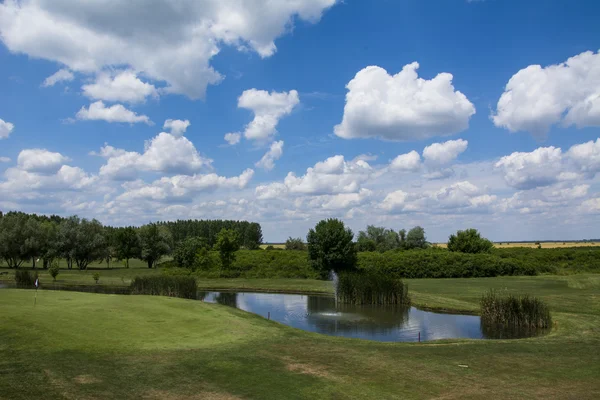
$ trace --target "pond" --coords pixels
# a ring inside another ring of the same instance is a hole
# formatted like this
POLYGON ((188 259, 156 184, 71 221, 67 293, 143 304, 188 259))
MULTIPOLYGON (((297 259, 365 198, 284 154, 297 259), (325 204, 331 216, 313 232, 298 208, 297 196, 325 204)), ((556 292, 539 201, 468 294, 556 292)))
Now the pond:
MULTIPOLYGON (((410 342, 460 338, 473 339, 507 339, 528 337, 538 335, 545 332, 519 329, 514 327, 488 326, 482 324, 479 316, 430 312, 411 307, 337 304, 333 296, 290 294, 280 294, 225 291, 221 292, 199 291, 196 299, 211 303, 217 303, 247 311, 298 329, 322 334, 387 342, 410 342)), ((45 290, 61 290, 113 294, 130 294, 130 289, 126 287, 95 285, 67 286, 57 285, 43 285, 45 290)), ((0 288, 15 287, 15 284, 0 284, 0 288)))
POLYGON ((410 342, 457 338, 481 339, 500 338, 515 338, 531 336, 537 332, 525 331, 498 327, 482 326, 479 316, 438 313, 420 310, 414 307, 382 306, 362 306, 337 304, 334 298, 329 296, 235 292, 199 292, 199 297, 207 302, 218 303, 251 312, 289 326, 307 331, 330 335, 387 342, 410 342))

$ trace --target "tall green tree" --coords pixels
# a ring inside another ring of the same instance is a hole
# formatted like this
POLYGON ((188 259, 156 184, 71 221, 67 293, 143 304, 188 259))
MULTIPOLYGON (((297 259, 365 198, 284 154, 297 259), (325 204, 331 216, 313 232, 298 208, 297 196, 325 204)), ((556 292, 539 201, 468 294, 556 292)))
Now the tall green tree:
POLYGON ((313 266, 323 279, 326 279, 332 270, 336 273, 355 270, 357 262, 357 253, 355 245, 353 241, 353 231, 345 227, 343 222, 337 219, 327 219, 319 222, 314 229, 310 229, 307 238, 309 258, 313 266))
POLYGON ((132 258, 137 258, 141 259, 141 252, 142 254, 140 238, 136 229, 132 227, 120 228, 116 233, 116 255, 118 259, 125 260, 126 268, 129 268, 129 260, 132 258))
POLYGON ((420 227, 421 226, 416 226, 408 231, 406 239, 405 245, 407 249, 416 249, 420 248, 422 249, 427 248, 429 244, 426 240, 425 232, 424 228, 420 227))
POLYGON ((70 271, 73 265, 78 238, 78 231, 80 222, 80 218, 76 216, 72 216, 61 221, 58 228, 56 249, 58 254, 67 261, 67 267, 70 271))
POLYGON ((81 219, 76 228, 76 236, 75 247, 72 254, 73 259, 80 270, 85 270, 91 262, 104 259, 105 254, 106 240, 103 227, 101 223, 93 218, 93 220, 81 219))
POLYGON ((493 243, 487 239, 482 237, 476 229, 472 229, 460 230, 455 234, 450 235, 447 246, 449 251, 467 253, 490 253, 493 247, 493 243))
POLYGON ((28 233, 26 227, 29 218, 26 214, 18 212, 10 212, 3 215, 0 219, 0 257, 5 260, 10 268, 19 268, 25 260, 30 257, 30 252, 28 247, 24 245, 28 239, 28 233))
POLYGON ((381 227, 377 227, 372 225, 368 225, 366 231, 360 231, 357 238, 357 251, 375 251, 384 252, 398 248, 399 244, 399 239, 398 235, 395 231, 381 227))
POLYGON ((172 237, 169 229, 164 226, 160 226, 154 222, 141 227, 139 231, 141 246, 141 259, 147 262, 148 268, 153 268, 160 259, 171 252, 172 241, 172 237))
POLYGON ((307 245, 303 242, 301 238, 294 238, 290 237, 286 240, 285 245, 285 249, 288 250, 299 250, 303 251, 307 249, 307 245))
POLYGON ((217 234, 215 248, 219 253, 220 258, 222 266, 222 269, 229 269, 231 265, 235 259, 235 253, 240 247, 239 239, 238 235, 236 231, 232 229, 226 229, 224 228, 217 234))

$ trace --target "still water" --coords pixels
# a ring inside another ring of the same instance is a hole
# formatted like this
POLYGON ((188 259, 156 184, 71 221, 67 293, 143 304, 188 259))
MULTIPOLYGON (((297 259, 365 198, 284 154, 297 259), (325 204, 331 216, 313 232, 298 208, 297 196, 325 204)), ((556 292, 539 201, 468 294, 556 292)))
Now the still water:
POLYGON ((199 298, 207 302, 218 303, 237 308, 266 317, 283 324, 299 329, 323 334, 388 342, 401 341, 405 342, 418 341, 420 332, 421 341, 440 339, 459 338, 484 339, 488 337, 481 325, 479 316, 445 314, 423 311, 413 307, 336 305, 334 297, 310 295, 277 294, 238 292, 199 292, 199 298))

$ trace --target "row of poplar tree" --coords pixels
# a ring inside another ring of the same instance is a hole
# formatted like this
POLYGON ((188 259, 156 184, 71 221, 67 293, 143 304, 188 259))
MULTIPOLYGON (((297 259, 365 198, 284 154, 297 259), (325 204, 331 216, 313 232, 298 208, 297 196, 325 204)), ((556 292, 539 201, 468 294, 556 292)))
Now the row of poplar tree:
POLYGON ((140 227, 116 227, 104 226, 95 219, 90 220, 76 216, 65 218, 54 215, 50 216, 12 212, 4 214, 0 213, 0 256, 10 268, 18 268, 25 262, 31 260, 34 269, 38 260, 43 268, 47 268, 53 260, 60 258, 66 260, 69 269, 76 267, 83 270, 92 262, 100 261, 123 260, 128 268, 130 258, 142 259, 151 269, 164 256, 171 253, 177 244, 190 237, 202 237, 211 247, 215 244, 218 233, 224 230, 235 231, 242 247, 249 249, 258 249, 263 240, 260 224, 243 221, 215 220, 181 220, 170 222, 149 223, 140 227))

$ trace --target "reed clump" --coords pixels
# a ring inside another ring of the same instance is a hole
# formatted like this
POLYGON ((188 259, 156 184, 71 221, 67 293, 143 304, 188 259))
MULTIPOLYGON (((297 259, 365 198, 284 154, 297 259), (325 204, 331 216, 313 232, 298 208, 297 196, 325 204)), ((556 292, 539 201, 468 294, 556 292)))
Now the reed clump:
POLYGON ((526 295, 519 296, 511 295, 502 295, 493 290, 483 295, 481 301, 481 318, 484 323, 535 329, 542 328, 550 328, 552 321, 549 309, 545 302, 540 299, 526 295))
POLYGON ((132 294, 154 295, 192 299, 196 299, 197 287, 196 277, 190 276, 175 276, 161 275, 159 276, 149 276, 135 277, 132 281, 130 286, 132 294))
POLYGON ((339 275, 336 285, 336 298, 339 303, 348 304, 399 305, 410 305, 410 298, 408 294, 408 286, 398 279, 391 278, 380 273, 370 273, 348 272, 339 275))
POLYGON ((37 272, 31 272, 27 270, 15 270, 15 281, 18 288, 32 288, 35 286, 35 282, 38 277, 37 272))

